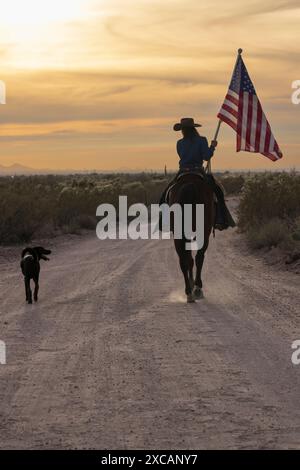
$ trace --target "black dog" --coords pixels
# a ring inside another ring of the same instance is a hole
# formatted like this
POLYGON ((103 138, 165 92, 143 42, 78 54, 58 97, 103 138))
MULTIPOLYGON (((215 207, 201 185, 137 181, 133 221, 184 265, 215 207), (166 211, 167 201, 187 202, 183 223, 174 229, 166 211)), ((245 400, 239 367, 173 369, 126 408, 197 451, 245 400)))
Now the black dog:
POLYGON ((50 259, 46 255, 51 254, 51 250, 48 250, 42 247, 32 247, 34 248, 26 247, 22 252, 21 267, 24 277, 26 297, 26 301, 30 304, 32 304, 32 293, 30 285, 30 281, 32 278, 35 284, 34 295, 34 301, 36 302, 38 299, 39 282, 40 266, 40 260, 42 259, 47 261, 50 259))

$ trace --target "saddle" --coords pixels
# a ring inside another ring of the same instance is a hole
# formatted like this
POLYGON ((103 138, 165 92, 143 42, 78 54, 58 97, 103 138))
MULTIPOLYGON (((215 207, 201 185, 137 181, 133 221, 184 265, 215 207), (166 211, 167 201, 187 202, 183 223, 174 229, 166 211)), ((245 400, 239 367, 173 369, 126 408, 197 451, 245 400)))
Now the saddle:
MULTIPOLYGON (((169 204, 169 198, 171 189, 178 184, 183 177, 188 175, 192 175, 200 178, 200 180, 206 183, 213 190, 213 194, 215 207, 215 216, 214 229, 223 230, 229 227, 234 227, 236 226, 235 222, 230 213, 229 209, 227 208, 224 196, 224 191, 220 183, 216 180, 212 174, 206 174, 203 167, 195 167, 191 168, 187 167, 181 168, 176 176, 163 193, 160 201, 160 205, 164 203, 169 204)), ((161 217, 159 223, 160 231, 161 229, 161 217)))
POLYGON ((204 179, 206 175, 203 166, 196 166, 188 167, 189 166, 185 167, 180 168, 180 169, 176 177, 177 180, 184 176, 188 174, 190 175, 194 175, 198 176, 203 179, 204 179))
POLYGON ((169 201, 169 196, 170 192, 182 178, 183 177, 189 175, 193 175, 199 177, 202 181, 206 181, 206 175, 204 170, 202 166, 196 167, 192 166, 194 167, 185 167, 181 168, 173 181, 167 189, 166 192, 165 197, 165 201, 168 205, 169 201))

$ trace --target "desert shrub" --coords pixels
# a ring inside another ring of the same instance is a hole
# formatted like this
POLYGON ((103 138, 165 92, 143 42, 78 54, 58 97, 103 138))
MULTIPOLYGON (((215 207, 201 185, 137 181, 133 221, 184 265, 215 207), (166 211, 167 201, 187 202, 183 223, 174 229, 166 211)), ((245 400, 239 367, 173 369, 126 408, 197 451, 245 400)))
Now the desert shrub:
POLYGON ((151 180, 144 183, 144 185, 146 193, 146 203, 147 205, 151 204, 155 204, 159 203, 160 198, 163 191, 166 187, 169 181, 167 178, 155 178, 151 180))
POLYGON ((247 237, 250 243, 253 248, 270 248, 280 246, 287 246, 290 239, 288 227, 286 223, 281 219, 275 218, 268 221, 259 226, 252 227, 247 233, 247 237))
POLYGON ((47 204, 47 199, 41 195, 41 197, 38 197, 36 188, 30 188, 30 191, 26 191, 23 186, 22 189, 17 186, 7 188, 3 191, 1 191, 0 208, 0 240, 5 243, 10 241, 15 242, 22 241, 26 242, 30 240, 39 227, 47 222, 50 216, 51 208, 51 204, 47 204))
POLYGON ((76 218, 76 221, 78 225, 81 229, 92 230, 94 230, 95 229, 97 224, 97 218, 90 215, 84 214, 82 214, 76 218))
POLYGON ((236 195, 240 194, 242 190, 245 183, 245 176, 243 175, 238 175, 232 174, 228 173, 230 174, 225 174, 218 177, 218 179, 224 188, 227 195, 236 195))
POLYGON ((293 172, 289 173, 283 173, 275 174, 265 173, 261 175, 257 174, 247 179, 244 186, 239 207, 239 227, 243 230, 247 230, 256 225, 258 225, 274 218, 279 218, 290 222, 295 221, 300 214, 300 175, 293 172))
POLYGON ((126 195, 128 198, 128 205, 130 205, 136 203, 147 203, 147 196, 145 188, 142 182, 138 181, 134 181, 136 182, 132 182, 124 184, 122 188, 122 195, 126 195))
POLYGON ((297 217, 295 221, 294 226, 292 232, 292 237, 295 241, 299 241, 300 243, 300 217, 297 217))
POLYGON ((256 248, 279 246, 289 251, 297 248, 300 238, 300 175, 295 172, 287 173, 272 173, 257 174, 251 177, 247 178, 244 185, 238 211, 238 225, 241 231, 246 233, 251 245, 256 248))
POLYGON ((80 234, 80 227, 76 219, 73 220, 67 224, 65 224, 60 227, 60 232, 64 234, 76 234, 76 235, 80 234))

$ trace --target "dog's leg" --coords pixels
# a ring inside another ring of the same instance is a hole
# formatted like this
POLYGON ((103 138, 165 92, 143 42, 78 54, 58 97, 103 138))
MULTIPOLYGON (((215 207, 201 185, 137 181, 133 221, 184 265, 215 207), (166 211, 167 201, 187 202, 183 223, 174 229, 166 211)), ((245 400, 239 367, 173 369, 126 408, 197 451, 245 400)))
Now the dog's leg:
POLYGON ((28 282, 25 276, 24 278, 25 292, 26 298, 26 302, 28 302, 28 282))
POLYGON ((37 302, 38 300, 39 283, 39 279, 37 278, 35 278, 33 279, 35 284, 34 295, 34 301, 37 302))
POLYGON ((32 293, 30 285, 30 279, 27 278, 25 282, 26 282, 27 290, 27 300, 29 304, 32 304, 32 293))

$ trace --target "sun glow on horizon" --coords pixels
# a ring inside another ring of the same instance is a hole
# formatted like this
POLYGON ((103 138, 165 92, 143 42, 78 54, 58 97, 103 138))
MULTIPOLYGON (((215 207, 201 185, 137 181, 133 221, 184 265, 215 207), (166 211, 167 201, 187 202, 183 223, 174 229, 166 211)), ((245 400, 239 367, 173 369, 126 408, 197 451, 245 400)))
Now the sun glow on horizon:
POLYGON ((72 46, 71 32, 74 25, 84 23, 89 20, 91 12, 90 8, 92 4, 91 0, 51 0, 48 2, 40 0, 9 0, 0 7, 0 42, 9 44, 8 51, 6 58, 6 67, 9 69, 39 69, 64 66, 68 60, 72 46), (68 52, 65 48, 65 44, 69 42, 70 46, 68 52))
POLYGON ((0 21, 2 26, 12 27, 17 26, 21 28, 31 27, 34 25, 41 25, 56 22, 61 22, 70 21, 77 18, 82 14, 84 7, 83 0, 52 0, 48 2, 44 2, 40 0, 10 0, 2 5, 0 11, 0 21))

